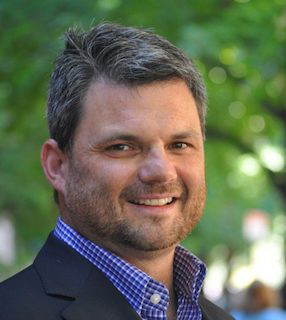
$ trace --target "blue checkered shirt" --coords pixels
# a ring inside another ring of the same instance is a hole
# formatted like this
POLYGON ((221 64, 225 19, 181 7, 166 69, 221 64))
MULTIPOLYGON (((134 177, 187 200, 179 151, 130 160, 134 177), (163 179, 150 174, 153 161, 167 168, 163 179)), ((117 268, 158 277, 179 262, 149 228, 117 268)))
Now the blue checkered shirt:
MULTIPOLYGON (((113 284, 125 297, 142 319, 147 320, 167 320, 167 308, 169 300, 169 293, 167 288, 162 284, 156 281, 142 271, 101 247, 83 237, 78 233, 66 224, 59 217, 54 233, 56 237, 62 240, 87 259, 105 274, 106 276, 113 284)), ((198 303, 198 299, 206 272, 206 267, 199 259, 181 246, 177 246, 175 251, 174 266, 174 286, 177 298, 177 320, 202 320, 202 314, 198 303)))

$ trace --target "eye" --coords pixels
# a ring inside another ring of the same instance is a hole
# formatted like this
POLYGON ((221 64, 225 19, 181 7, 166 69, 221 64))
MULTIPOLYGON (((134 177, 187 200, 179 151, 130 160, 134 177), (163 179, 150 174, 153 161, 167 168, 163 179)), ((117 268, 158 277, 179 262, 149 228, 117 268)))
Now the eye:
POLYGON ((107 151, 127 151, 131 150, 131 147, 125 144, 114 144, 116 145, 112 145, 106 148, 107 151))
POLYGON ((129 158, 134 156, 137 155, 140 150, 134 145, 122 143, 116 143, 118 144, 113 144, 105 147, 104 149, 104 153, 108 156, 114 158, 129 158))
POLYGON ((171 148, 176 149, 186 149, 188 146, 188 144, 183 142, 176 142, 172 144, 171 147, 171 148))

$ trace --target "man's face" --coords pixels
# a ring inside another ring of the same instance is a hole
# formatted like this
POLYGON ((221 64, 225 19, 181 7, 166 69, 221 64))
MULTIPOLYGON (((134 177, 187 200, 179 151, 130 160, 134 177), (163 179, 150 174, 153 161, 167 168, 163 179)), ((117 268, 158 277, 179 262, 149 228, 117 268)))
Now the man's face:
POLYGON ((181 80, 158 82, 131 88, 98 81, 90 86, 85 99, 82 117, 75 134, 73 149, 68 161, 68 167, 65 180, 63 215, 64 220, 84 236, 109 248, 119 246, 144 251, 153 251, 174 246, 195 226, 202 214, 205 200, 205 186, 203 142, 199 119, 194 100, 186 84, 181 80))

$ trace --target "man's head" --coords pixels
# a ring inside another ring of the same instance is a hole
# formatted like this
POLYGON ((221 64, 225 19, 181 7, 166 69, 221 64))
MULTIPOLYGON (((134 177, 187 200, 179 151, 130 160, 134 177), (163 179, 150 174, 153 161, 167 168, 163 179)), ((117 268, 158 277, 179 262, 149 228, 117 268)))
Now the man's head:
POLYGON ((102 78, 112 83, 129 87, 134 87, 158 81, 163 81, 176 78, 181 79, 187 84, 195 100, 200 120, 202 133, 204 133, 206 106, 206 97, 205 88, 200 75, 189 58, 180 50, 166 40, 153 33, 133 28, 120 26, 112 24, 102 24, 95 27, 86 33, 75 30, 71 30, 66 33, 66 41, 65 48, 59 56, 50 82, 47 113, 50 137, 56 140, 60 149, 64 151, 70 151, 72 147, 74 134, 81 116, 84 98, 88 89, 91 84, 102 78))
POLYGON ((59 57, 50 85, 48 109, 48 116, 51 139, 44 144, 42 154, 42 161, 45 172, 50 182, 59 195, 59 206, 63 219, 76 230, 91 240, 100 243, 116 252, 123 248, 131 248, 143 251, 152 251, 171 247, 180 241, 196 225, 203 212, 205 195, 204 158, 203 146, 205 103, 205 93, 201 78, 185 55, 168 42, 153 34, 135 29, 109 25, 100 25, 87 34, 76 34, 72 32, 67 35, 67 46, 59 57))

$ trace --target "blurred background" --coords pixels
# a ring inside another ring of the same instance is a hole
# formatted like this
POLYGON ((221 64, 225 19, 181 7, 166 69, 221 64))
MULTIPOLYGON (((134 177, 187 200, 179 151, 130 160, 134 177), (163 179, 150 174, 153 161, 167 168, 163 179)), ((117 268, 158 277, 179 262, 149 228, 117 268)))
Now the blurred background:
POLYGON ((53 227, 57 216, 57 209, 53 202, 52 193, 43 175, 40 165, 39 156, 42 143, 48 136, 45 114, 48 81, 57 52, 63 45, 63 32, 70 26, 78 25, 87 28, 99 22, 108 21, 134 26, 150 28, 183 49, 194 61, 203 75, 208 87, 209 110, 207 123, 206 162, 208 189, 208 199, 205 214, 201 222, 184 244, 207 263, 209 269, 204 290, 208 297, 223 306, 230 307, 232 297, 245 288, 254 280, 259 280, 276 289, 281 287, 285 279, 286 185, 285 146, 286 136, 286 0, 206 0, 202 1, 180 0, 70 0, 66 1, 54 0, 39 1, 35 0, 0 0, 0 263, 0 281, 16 272, 30 263, 53 227))

